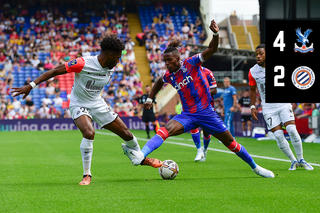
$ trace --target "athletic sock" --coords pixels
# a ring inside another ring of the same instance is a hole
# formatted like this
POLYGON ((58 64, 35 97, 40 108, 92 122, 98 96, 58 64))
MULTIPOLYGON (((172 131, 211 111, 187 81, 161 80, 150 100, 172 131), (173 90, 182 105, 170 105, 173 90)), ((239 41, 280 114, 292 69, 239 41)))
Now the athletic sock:
POLYGON ((246 136, 246 132, 244 130, 243 132, 243 136, 245 137, 246 136))
POLYGON ((276 137, 277 144, 279 148, 292 162, 295 161, 296 161, 296 159, 291 149, 290 148, 288 141, 285 138, 283 132, 283 130, 278 130, 274 132, 275 139, 276 137))
POLYGON ((133 139, 128 141, 125 141, 126 146, 128 146, 130 148, 137 150, 137 151, 140 150, 140 147, 138 142, 135 136, 133 134, 133 139))
POLYGON ((148 137, 150 137, 150 133, 149 135, 150 132, 149 125, 146 125, 146 132, 148 137))
POLYGON ((244 161, 253 169, 254 169, 258 166, 256 164, 250 155, 247 151, 243 146, 239 144, 234 140, 229 146, 227 146, 228 149, 233 152, 244 161))
POLYGON ((88 140, 90 139, 83 138, 81 142, 80 147, 82 158, 83 165, 84 175, 91 175, 91 163, 92 159, 93 145, 93 140, 88 140))
POLYGON ((207 149, 211 139, 211 135, 210 135, 207 137, 203 136, 203 144, 205 151, 207 149))
POLYGON ((154 132, 157 133, 157 127, 158 126, 154 125, 153 124, 154 132))
POLYGON ((201 148, 200 133, 198 129, 198 128, 191 130, 191 135, 193 139, 195 145, 197 149, 200 149, 201 148))
POLYGON ((250 137, 251 135, 251 131, 248 130, 247 133, 247 137, 250 137))
POLYGON ((158 131, 156 135, 151 138, 144 146, 141 150, 145 157, 155 150, 156 149, 161 146, 164 141, 169 137, 169 133, 168 132, 165 128, 166 127, 161 127, 158 131))
POLYGON ((295 125, 291 124, 289 125, 287 125, 286 129, 290 136, 291 142, 294 147, 298 160, 299 162, 302 158, 303 160, 303 151, 301 138, 297 130, 295 125))

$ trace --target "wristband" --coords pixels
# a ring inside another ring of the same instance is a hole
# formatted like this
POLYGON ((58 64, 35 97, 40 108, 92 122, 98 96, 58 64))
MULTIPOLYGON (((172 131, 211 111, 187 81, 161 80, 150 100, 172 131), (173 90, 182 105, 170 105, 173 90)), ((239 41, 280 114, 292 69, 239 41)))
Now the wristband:
POLYGON ((251 109, 256 108, 255 105, 251 105, 251 109))
POLYGON ((154 101, 150 98, 147 98, 146 102, 154 103, 152 102, 154 101))
POLYGON ((28 84, 31 85, 33 89, 34 88, 37 86, 33 81, 28 84))
POLYGON ((219 35, 219 31, 215 32, 217 33, 213 32, 213 35, 215 36, 219 35))

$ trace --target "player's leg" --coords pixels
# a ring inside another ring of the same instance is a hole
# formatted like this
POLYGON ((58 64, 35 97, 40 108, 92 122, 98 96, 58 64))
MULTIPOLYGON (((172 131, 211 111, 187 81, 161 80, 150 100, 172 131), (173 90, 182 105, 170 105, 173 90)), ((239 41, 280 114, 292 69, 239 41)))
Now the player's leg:
POLYGON ((154 130, 155 133, 157 133, 157 131, 156 118, 154 112, 150 113, 149 119, 152 123, 154 130))
POLYGON ((288 133, 290 137, 291 141, 296 153, 299 165, 307 170, 313 170, 313 167, 304 160, 303 154, 303 150, 301 138, 296 128, 293 111, 292 110, 292 106, 288 106, 280 111, 280 117, 285 126, 288 133))
POLYGON ((82 156, 83 170, 83 180, 78 184, 83 185, 89 185, 91 181, 92 174, 91 173, 91 166, 93 150, 93 144, 95 132, 93 127, 91 118, 86 115, 82 115, 74 120, 75 123, 81 132, 83 136, 80 146, 81 156, 82 156))
POLYGON ((293 153, 287 140, 285 139, 281 124, 281 120, 279 114, 279 112, 277 111, 270 113, 267 111, 263 113, 264 118, 267 124, 267 128, 272 131, 276 139, 277 144, 280 150, 290 159, 291 163, 289 170, 294 170, 296 169, 298 165, 297 160, 293 153))
POLYGON ((198 124, 207 132, 211 134, 223 143, 229 150, 233 152, 250 166, 255 173, 261 176, 266 177, 274 177, 274 174, 270 171, 258 166, 252 158, 244 147, 236 142, 234 138, 228 130, 226 126, 222 121, 215 111, 210 112, 209 110, 206 117, 205 115, 202 119, 199 115, 198 117, 198 124))
POLYGON ((144 109, 143 113, 143 117, 142 117, 144 124, 145 122, 145 127, 146 129, 145 128, 147 135, 147 139, 150 139, 150 133, 149 122, 149 118, 148 114, 144 109))
POLYGON ((197 149, 197 154, 194 160, 195 161, 200 161, 203 157, 203 149, 202 151, 201 147, 200 132, 198 128, 190 130, 192 138, 197 149))
POLYGON ((251 119, 251 115, 247 121, 247 137, 251 137, 251 123, 252 125, 251 119))
MULTIPOLYGON (((233 132, 235 131, 231 129, 233 128, 233 113, 229 111, 231 110, 227 110, 225 113, 225 117, 224 122, 226 125, 230 133, 232 134, 232 130, 233 132)), ((234 134, 233 135, 234 137, 234 134)))
POLYGON ((246 123, 242 115, 241 119, 242 123, 242 131, 244 138, 246 135, 246 129, 245 126, 246 128, 246 123))
POLYGON ((206 159, 207 153, 207 149, 209 145, 211 137, 211 134, 210 134, 203 130, 203 159, 202 157, 201 161, 205 161, 206 159))

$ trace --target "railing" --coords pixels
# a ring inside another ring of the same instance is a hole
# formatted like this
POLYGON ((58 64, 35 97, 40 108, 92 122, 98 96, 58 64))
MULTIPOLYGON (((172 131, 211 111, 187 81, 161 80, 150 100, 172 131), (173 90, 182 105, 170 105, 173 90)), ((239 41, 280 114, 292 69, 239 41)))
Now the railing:
POLYGON ((240 70, 232 72, 230 71, 213 71, 213 74, 215 78, 218 83, 223 82, 224 77, 230 77, 230 81, 234 83, 236 82, 240 82, 242 83, 244 76, 244 71, 240 70))
POLYGON ((238 45, 235 33, 232 30, 231 24, 229 16, 227 16, 227 29, 229 37, 231 47, 234 49, 239 49, 238 46, 238 45))

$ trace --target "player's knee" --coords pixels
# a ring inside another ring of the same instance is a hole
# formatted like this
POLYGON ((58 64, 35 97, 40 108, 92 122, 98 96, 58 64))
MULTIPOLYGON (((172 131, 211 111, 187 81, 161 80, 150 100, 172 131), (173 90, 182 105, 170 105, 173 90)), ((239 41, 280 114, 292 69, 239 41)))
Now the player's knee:
POLYGON ((94 129, 88 128, 82 131, 83 137, 87 139, 92 140, 94 139, 95 133, 94 129))
POLYGON ((294 135, 298 134, 298 132, 295 125, 291 124, 290 124, 286 126, 286 129, 289 135, 294 135))
POLYGON ((274 132, 273 133, 277 141, 282 141, 284 138, 284 134, 282 130, 277 130, 274 132))

